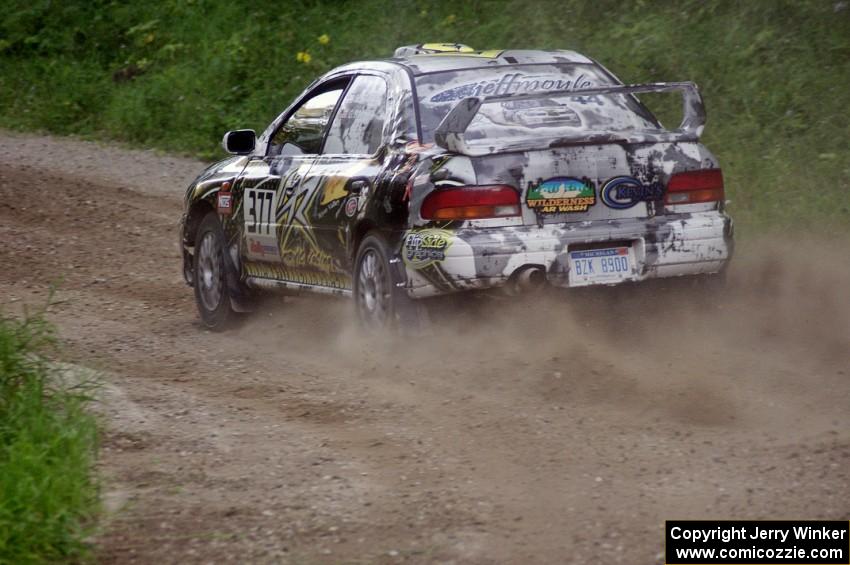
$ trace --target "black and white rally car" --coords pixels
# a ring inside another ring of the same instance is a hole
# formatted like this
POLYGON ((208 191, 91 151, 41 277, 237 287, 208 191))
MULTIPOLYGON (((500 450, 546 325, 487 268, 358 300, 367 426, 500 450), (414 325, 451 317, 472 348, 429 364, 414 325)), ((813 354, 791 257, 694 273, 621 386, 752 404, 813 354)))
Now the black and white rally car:
POLYGON ((572 51, 474 50, 461 45, 425 44, 398 49, 392 59, 346 64, 316 80, 257 137, 251 129, 227 132, 222 144, 233 156, 208 168, 187 189, 180 236, 186 282, 193 286, 202 321, 210 328, 223 328, 233 312, 248 309, 257 290, 278 289, 352 295, 361 320, 376 327, 394 323, 416 299, 468 290, 609 285, 665 277, 722 274, 731 256, 734 227, 724 208, 724 184, 716 158, 699 141, 706 117, 698 88, 690 82, 625 85, 599 63, 572 51), (666 129, 638 98, 641 93, 679 91, 684 99, 682 123, 666 129))

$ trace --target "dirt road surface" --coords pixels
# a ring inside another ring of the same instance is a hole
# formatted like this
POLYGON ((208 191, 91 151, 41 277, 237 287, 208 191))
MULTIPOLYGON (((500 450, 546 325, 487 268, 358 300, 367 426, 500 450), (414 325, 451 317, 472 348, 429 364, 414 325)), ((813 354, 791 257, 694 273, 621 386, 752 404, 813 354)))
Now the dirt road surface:
POLYGON ((850 512, 850 274, 847 234, 826 242, 783 237, 741 243, 727 294, 721 302, 682 289, 585 293, 476 303, 452 317, 438 318, 430 336, 365 338, 352 322, 348 302, 323 298, 275 299, 232 332, 214 335, 199 327, 191 291, 181 280, 176 233, 183 189, 203 164, 194 161, 64 139, 0 133, 0 302, 7 313, 45 303, 51 282, 58 285, 49 317, 59 325, 66 360, 103 373, 105 428, 100 460, 107 513, 96 540, 103 563, 660 563, 665 519, 848 519, 850 512))

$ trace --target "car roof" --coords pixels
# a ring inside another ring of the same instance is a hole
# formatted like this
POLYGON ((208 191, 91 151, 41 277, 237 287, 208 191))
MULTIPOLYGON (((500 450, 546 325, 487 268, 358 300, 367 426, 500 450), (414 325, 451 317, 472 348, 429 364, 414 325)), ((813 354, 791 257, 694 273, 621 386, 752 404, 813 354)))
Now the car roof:
POLYGON ((583 64, 594 64, 592 60, 582 54, 569 50, 486 50, 464 53, 452 52, 411 55, 387 59, 387 61, 405 66, 415 75, 419 75, 440 72, 495 66, 505 66, 521 64, 560 64, 564 63, 583 64))
POLYGON ((447 72, 490 67, 536 64, 597 64, 592 60, 579 53, 569 50, 486 50, 460 53, 452 52, 410 55, 378 60, 352 62, 336 68, 327 73, 325 77, 341 73, 369 69, 377 70, 395 66, 404 68, 411 74, 416 76, 439 72, 447 72))

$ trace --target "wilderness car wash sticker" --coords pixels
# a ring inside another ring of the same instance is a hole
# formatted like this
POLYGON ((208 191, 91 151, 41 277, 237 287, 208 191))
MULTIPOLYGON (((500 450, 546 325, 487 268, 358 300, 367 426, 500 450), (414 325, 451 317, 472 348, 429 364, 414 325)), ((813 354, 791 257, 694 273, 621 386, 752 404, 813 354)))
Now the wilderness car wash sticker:
POLYGON ((539 215, 581 212, 585 212, 596 203, 596 195, 593 182, 586 178, 581 179, 570 177, 555 177, 547 180, 529 183, 526 195, 527 206, 539 215))
POLYGON ((660 200, 664 195, 664 187, 656 182, 644 184, 634 178, 625 176, 619 176, 608 180, 600 191, 600 196, 604 204, 613 209, 627 209, 635 206, 638 202, 660 200))
POLYGON ((446 252, 454 239, 453 233, 446 230, 434 228, 410 231, 405 238, 402 248, 403 260, 406 265, 414 269, 421 269, 445 259, 446 252))

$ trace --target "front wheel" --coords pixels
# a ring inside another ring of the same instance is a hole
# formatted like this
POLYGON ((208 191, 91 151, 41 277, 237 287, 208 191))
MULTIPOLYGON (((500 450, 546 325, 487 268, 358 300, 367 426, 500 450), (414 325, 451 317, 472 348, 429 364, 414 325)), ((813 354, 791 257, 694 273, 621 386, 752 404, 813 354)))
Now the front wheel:
POLYGON ((196 302, 202 322, 209 329, 218 331, 226 328, 233 318, 233 310, 231 304, 225 260, 225 250, 224 235, 220 221, 213 211, 205 216, 198 229, 195 240, 193 284, 196 302))

